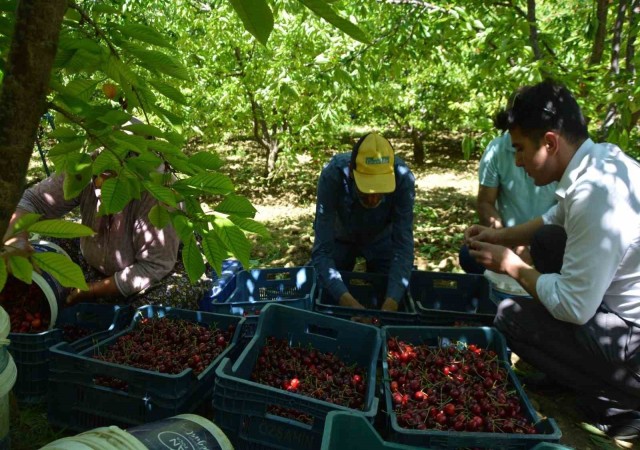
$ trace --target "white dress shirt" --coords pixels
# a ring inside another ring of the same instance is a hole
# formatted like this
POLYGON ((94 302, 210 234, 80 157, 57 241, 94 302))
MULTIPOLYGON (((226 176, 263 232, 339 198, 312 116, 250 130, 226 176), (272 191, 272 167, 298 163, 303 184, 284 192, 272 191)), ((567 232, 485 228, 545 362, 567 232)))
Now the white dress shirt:
POLYGON ((561 225, 566 229, 567 239, 561 274, 544 274, 539 277, 536 287, 540 300, 556 319, 582 325, 592 318, 600 306, 628 321, 640 325, 640 165, 613 144, 597 144, 588 138, 580 147, 572 158, 559 183, 556 192, 559 203, 542 216, 544 223, 561 225))

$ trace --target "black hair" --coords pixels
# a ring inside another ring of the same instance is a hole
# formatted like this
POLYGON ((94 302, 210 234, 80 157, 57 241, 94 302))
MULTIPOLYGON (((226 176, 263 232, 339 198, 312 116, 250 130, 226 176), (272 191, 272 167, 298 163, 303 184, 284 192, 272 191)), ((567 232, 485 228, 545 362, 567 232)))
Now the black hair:
POLYGON ((538 141, 543 137, 545 133, 552 130, 558 132, 571 143, 580 143, 589 137, 586 121, 576 100, 567 88, 552 80, 548 79, 535 85, 523 87, 517 91, 507 108, 497 113, 494 119, 494 126, 503 131, 519 128, 532 139, 538 141))

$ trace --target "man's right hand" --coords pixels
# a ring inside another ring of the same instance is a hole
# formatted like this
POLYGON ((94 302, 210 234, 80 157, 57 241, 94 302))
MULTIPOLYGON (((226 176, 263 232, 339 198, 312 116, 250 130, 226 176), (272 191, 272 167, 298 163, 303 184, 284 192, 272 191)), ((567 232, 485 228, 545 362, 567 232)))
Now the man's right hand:
POLYGON ((365 309, 363 305, 358 302, 349 292, 345 292, 340 298, 339 301, 339 305, 345 307, 353 308, 358 309, 365 309))

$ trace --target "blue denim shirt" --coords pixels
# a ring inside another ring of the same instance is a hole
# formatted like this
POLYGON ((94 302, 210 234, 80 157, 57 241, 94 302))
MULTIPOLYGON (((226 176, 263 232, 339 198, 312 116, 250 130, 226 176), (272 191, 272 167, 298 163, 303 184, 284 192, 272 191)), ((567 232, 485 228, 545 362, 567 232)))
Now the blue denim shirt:
POLYGON ((336 240, 351 242, 360 246, 373 245, 380 240, 390 236, 393 247, 393 254, 386 295, 399 302, 403 299, 409 281, 414 259, 413 220, 413 208, 415 196, 415 178, 405 162, 395 155, 396 190, 392 193, 385 195, 380 205, 372 209, 364 208, 359 202, 354 180, 349 175, 350 153, 336 154, 323 169, 318 182, 316 212, 314 225, 315 239, 312 254, 312 260, 317 272, 321 286, 328 289, 333 298, 338 299, 348 290, 340 277, 333 258, 334 244, 336 240))

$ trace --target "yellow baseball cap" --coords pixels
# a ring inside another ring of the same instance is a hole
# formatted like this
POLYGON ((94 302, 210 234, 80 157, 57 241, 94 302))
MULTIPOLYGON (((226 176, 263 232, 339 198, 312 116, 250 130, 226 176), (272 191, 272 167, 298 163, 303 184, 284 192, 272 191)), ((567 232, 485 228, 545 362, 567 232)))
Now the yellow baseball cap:
POLYGON ((375 133, 370 133, 360 140, 359 144, 353 149, 352 160, 352 166, 353 174, 357 187, 359 191, 366 194, 379 193, 389 193, 395 191, 394 152, 392 147, 389 141, 383 137, 375 133))

